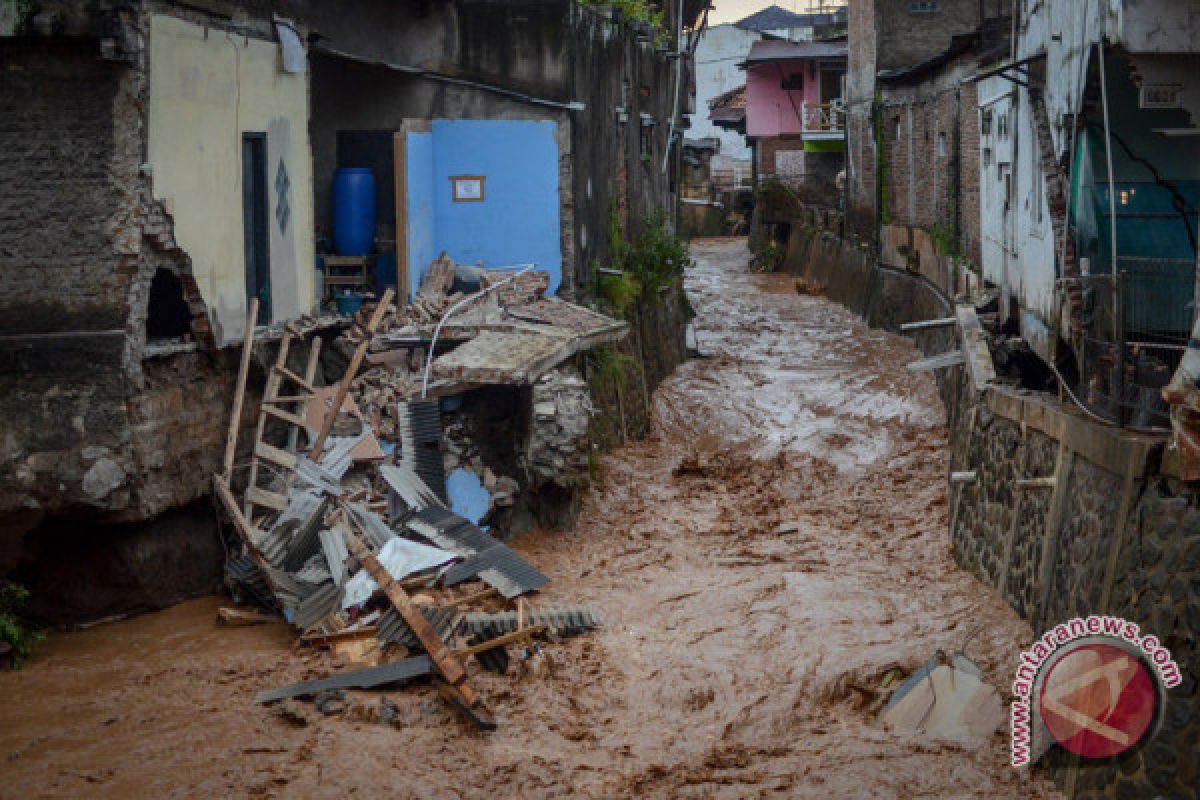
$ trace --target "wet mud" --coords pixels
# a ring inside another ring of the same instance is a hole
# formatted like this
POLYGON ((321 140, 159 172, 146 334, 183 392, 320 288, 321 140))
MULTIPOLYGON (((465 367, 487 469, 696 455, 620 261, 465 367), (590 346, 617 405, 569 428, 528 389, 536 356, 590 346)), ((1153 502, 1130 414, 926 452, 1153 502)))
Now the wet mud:
POLYGON ((218 597, 47 641, 24 671, 0 676, 0 797, 566 797, 988 797, 1056 797, 1048 783, 1008 766, 1004 731, 977 748, 887 729, 876 718, 883 676, 896 666, 908 673, 937 652, 963 649, 983 667, 986 678, 1006 693, 1018 651, 1033 636, 1025 622, 952 561, 946 529, 947 431, 931 380, 904 370, 918 353, 901 338, 867 328, 853 314, 827 301, 797 292, 791 278, 750 274, 742 240, 700 240, 688 280, 703 357, 685 364, 654 395, 654 434, 606 457, 574 532, 527 534, 514 546, 554 579, 539 604, 588 603, 602 611, 606 625, 592 634, 550 645, 545 670, 473 677, 501 724, 497 733, 479 735, 443 706, 428 685, 383 694, 395 703, 393 726, 377 724, 380 693, 353 693, 347 712, 298 724, 251 702, 257 690, 325 674, 338 665, 325 655, 297 651, 284 624, 231 629, 214 625, 218 597))

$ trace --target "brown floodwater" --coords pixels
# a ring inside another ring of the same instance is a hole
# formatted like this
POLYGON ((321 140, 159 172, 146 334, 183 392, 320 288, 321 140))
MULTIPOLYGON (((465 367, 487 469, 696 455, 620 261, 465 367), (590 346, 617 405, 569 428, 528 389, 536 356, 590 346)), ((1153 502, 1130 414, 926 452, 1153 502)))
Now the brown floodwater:
POLYGON ((606 622, 592 634, 550 645, 546 670, 472 677, 501 724, 492 735, 473 732, 424 685, 385 693, 397 705, 398 726, 377 725, 372 715, 382 693, 355 693, 348 712, 296 726, 251 700, 262 689, 327 674, 340 666, 328 656, 297 650, 285 624, 220 629, 213 620, 220 598, 203 599, 127 621, 49 638, 22 672, 0 675, 0 798, 71 797, 716 797, 1052 797, 1048 784, 1008 766, 1003 731, 976 748, 888 729, 876 719, 881 679, 894 666, 910 672, 937 652, 965 649, 1003 693, 1030 629, 988 589, 953 563, 947 533, 945 421, 930 379, 903 368, 919 355, 906 340, 865 327, 855 315, 823 299, 797 293, 791 278, 750 274, 743 240, 700 240, 687 281, 704 358, 685 363, 654 395, 654 434, 607 456, 575 531, 522 536, 514 546, 554 579, 537 603, 591 603, 606 622))

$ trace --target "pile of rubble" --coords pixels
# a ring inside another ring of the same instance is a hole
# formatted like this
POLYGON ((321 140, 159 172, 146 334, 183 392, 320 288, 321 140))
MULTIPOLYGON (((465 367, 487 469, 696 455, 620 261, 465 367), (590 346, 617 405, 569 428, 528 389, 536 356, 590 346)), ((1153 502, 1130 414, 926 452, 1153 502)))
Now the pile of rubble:
MULTIPOLYGON (((284 615, 306 645, 333 648, 351 646, 374 653, 371 667, 261 693, 264 704, 292 697, 317 697, 330 690, 399 685, 428 676, 437 681, 440 694, 485 730, 496 727, 484 701, 471 686, 465 664, 473 657, 485 668, 502 671, 509 665, 506 647, 581 633, 597 625, 596 613, 587 608, 548 608, 526 605, 525 597, 548 583, 547 577, 467 516, 451 510, 447 472, 464 468, 478 475, 494 506, 512 505, 521 489, 517 480, 489 470, 460 428, 445 436, 438 402, 421 383, 430 351, 440 360, 429 323, 446 325, 444 312, 473 294, 488 296, 491 305, 448 333, 446 341, 459 345, 517 325, 572 352, 580 331, 557 329, 553 322, 517 320, 513 313, 537 316, 563 302, 543 297, 548 281, 543 273, 527 273, 518 279, 484 272, 472 285, 457 266, 444 257, 432 264, 416 303, 397 310, 390 291, 355 322, 336 346, 348 357, 348 367, 339 384, 318 388, 316 377, 320 340, 313 338, 305 373, 289 370, 289 349, 303 340, 293 328, 285 329, 267 382, 249 462, 235 470, 234 455, 254 331, 249 325, 222 473, 214 475, 215 492, 241 543, 225 567, 233 594, 284 615)), ((581 458, 579 443, 589 411, 582 379, 548 365, 534 376, 535 413, 553 421, 555 433, 536 440, 545 451, 534 470, 581 458)), ((476 384, 442 376, 440 388, 464 390, 476 384)), ((563 303, 576 325, 593 312, 563 303)), ((603 317, 606 336, 617 328, 603 317)))

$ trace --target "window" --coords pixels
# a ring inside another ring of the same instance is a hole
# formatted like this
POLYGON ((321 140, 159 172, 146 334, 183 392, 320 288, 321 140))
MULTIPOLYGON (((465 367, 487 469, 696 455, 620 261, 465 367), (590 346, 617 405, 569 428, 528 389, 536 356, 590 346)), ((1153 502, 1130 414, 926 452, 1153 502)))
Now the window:
POLYGON ((910 13, 937 13, 940 9, 940 3, 936 0, 925 0, 916 2, 910 2, 909 7, 910 13))
POLYGON ((939 132, 937 149, 939 157, 945 157, 947 154, 947 137, 945 132, 939 132))
POLYGON ((1007 112, 1000 115, 997 121, 997 133, 1000 139, 1006 139, 1008 135, 1008 116, 1007 112))
POLYGON ((992 117, 992 111, 989 109, 983 111, 981 115, 981 135, 990 135, 991 131, 992 117))
POLYGON ((992 152, 991 148, 984 148, 982 152, 983 166, 986 167, 991 165, 992 159, 992 152))
POLYGON ((901 137, 901 121, 899 116, 893 117, 893 140, 899 142, 901 137))
POLYGON ((781 81, 781 88, 790 91, 794 90, 799 91, 804 89, 804 77, 802 72, 787 74, 781 81))

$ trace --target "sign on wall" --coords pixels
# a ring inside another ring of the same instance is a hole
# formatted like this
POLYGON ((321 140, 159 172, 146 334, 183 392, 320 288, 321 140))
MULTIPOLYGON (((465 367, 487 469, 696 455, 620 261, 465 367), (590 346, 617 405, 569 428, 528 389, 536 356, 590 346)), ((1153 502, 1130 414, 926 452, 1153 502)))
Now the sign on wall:
POLYGON ((453 188, 453 202, 482 202, 484 198, 484 186, 485 176, 479 175, 459 175, 451 177, 453 188))

